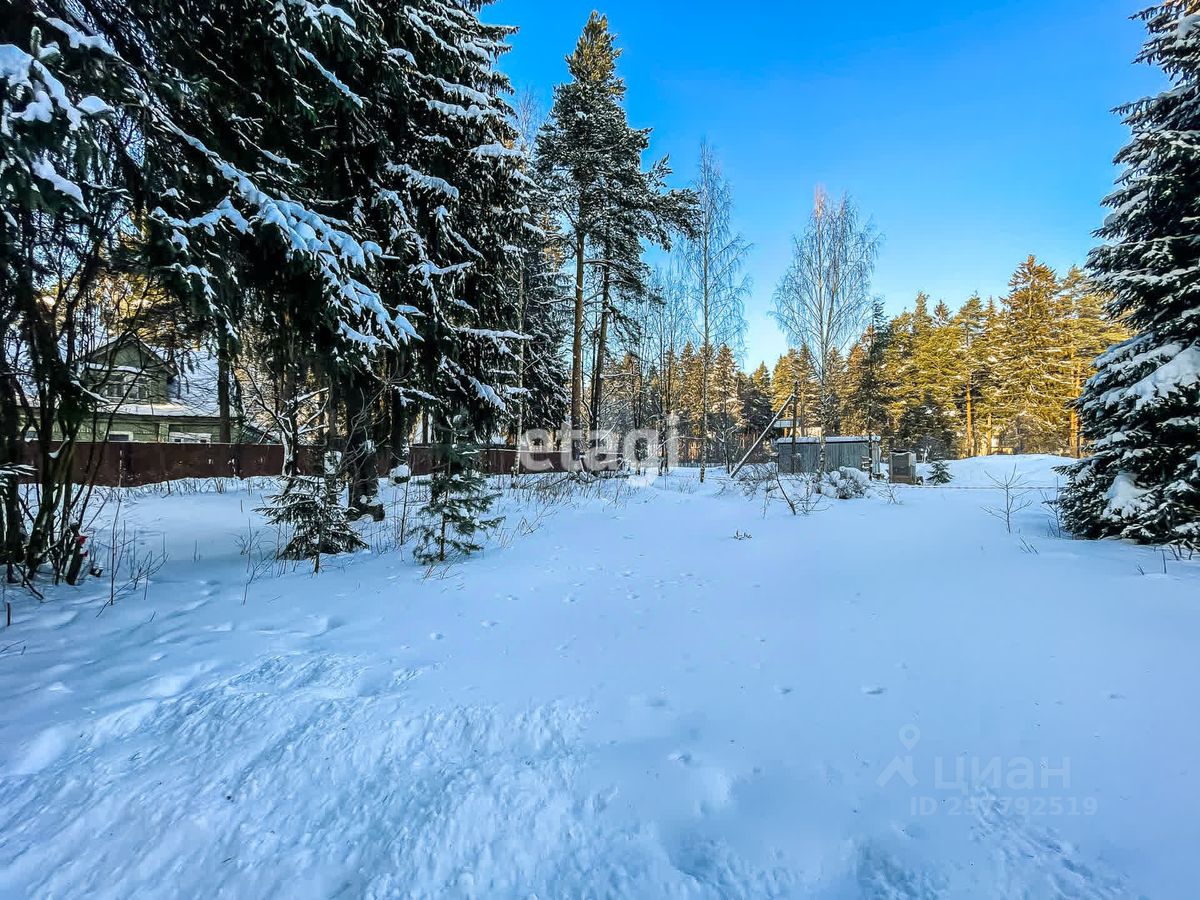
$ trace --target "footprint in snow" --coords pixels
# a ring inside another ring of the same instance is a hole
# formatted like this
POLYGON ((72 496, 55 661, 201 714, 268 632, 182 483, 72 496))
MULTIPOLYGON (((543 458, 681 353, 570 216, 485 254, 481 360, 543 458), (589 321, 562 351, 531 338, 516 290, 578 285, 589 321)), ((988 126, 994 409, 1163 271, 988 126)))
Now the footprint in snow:
POLYGON ((875 685, 862 686, 862 692, 866 695, 880 695, 886 692, 886 687, 875 685))
POLYGON ((440 641, 444 639, 444 635, 439 632, 432 632, 429 636, 431 640, 440 641))
POLYGON ((776 686, 776 690, 780 695, 785 696, 790 694, 793 692, 793 688, 789 686, 776 686))
POLYGON ((492 628, 499 624, 498 622, 490 620, 484 620, 480 623, 483 628, 492 628))

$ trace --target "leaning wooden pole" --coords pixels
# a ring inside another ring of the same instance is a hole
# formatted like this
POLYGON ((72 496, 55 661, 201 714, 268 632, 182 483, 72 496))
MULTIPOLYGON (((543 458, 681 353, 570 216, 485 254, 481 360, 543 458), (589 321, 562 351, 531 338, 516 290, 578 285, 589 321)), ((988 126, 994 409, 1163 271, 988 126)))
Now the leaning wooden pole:
MULTIPOLYGON (((745 454, 730 472, 730 477, 735 477, 745 465, 753 453, 770 432, 796 397, 794 392, 778 410, 760 435, 750 446, 745 454)), ((793 428, 795 423, 793 420, 793 428)))

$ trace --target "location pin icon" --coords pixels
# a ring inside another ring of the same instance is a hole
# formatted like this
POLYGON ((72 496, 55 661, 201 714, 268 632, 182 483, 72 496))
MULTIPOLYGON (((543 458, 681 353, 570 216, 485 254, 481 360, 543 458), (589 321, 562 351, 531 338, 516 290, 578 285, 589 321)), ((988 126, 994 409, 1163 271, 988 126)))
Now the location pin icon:
POLYGON ((899 730, 899 740, 906 750, 911 751, 920 740, 920 731, 918 727, 914 725, 906 725, 899 730))

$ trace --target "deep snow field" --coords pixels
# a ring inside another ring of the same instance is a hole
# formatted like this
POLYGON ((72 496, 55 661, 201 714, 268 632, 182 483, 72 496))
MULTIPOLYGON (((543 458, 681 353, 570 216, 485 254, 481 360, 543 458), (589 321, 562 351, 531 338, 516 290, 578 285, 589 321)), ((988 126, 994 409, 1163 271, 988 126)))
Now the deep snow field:
POLYGON ((1042 499, 1053 494, 1055 458, 962 460, 950 488, 898 488, 895 496, 830 502, 808 517, 747 497, 717 472, 706 485, 683 469, 642 488, 614 479, 553 501, 535 490, 505 491, 506 525, 482 555, 430 573, 397 551, 329 560, 319 576, 254 565, 272 539, 255 513, 262 485, 123 491, 119 515, 146 557, 169 555, 150 583, 108 605, 108 579, 50 591, 44 604, 13 594, 14 622, 0 636, 0 896, 48 898, 247 897, 1030 897, 1196 897, 1200 819, 1200 565, 1150 548, 1056 538, 1042 499), (988 476, 1016 467, 1036 487, 1011 533, 984 509, 1000 499, 988 476))

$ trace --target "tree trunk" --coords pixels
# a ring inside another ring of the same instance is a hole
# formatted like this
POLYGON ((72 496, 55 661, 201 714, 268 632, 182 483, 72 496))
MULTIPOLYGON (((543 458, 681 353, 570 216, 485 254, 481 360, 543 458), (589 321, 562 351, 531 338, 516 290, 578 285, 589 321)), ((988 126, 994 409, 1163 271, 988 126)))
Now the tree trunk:
POLYGON ((796 472, 797 431, 799 427, 798 412, 798 383, 793 379, 794 389, 792 397, 792 415, 790 468, 790 472, 793 476, 796 472))
POLYGON ((290 358, 292 354, 289 347, 288 358, 284 361, 281 381, 282 395, 281 402, 282 406, 281 415, 284 445, 283 476, 290 478, 298 473, 299 442, 300 442, 298 415, 296 404, 298 381, 295 362, 290 358))
POLYGON ((707 464, 708 428, 709 411, 708 406, 708 381, 709 377, 707 353, 705 349, 705 356, 702 362, 701 409, 701 460, 699 481, 704 484, 707 464))
MULTIPOLYGON (((516 485, 521 466, 521 443, 524 430, 524 419, 525 405, 524 386, 526 341, 521 339, 518 350, 517 407, 516 431, 514 443, 515 452, 512 473, 512 484, 516 485)), ((518 276, 518 332, 524 335, 526 309, 524 260, 522 261, 518 276)))
POLYGON ((669 365, 667 355, 660 351, 660 378, 663 390, 661 404, 659 451, 660 455, 659 468, 659 475, 667 474, 669 470, 669 449, 668 444, 671 421, 671 405, 672 373, 673 365, 669 365))
POLYGON ((711 299, 709 280, 709 262, 708 231, 706 228, 703 238, 702 276, 703 330, 702 356, 701 415, 701 463, 699 481, 704 484, 706 472, 708 431, 708 391, 710 343, 711 339, 710 308, 711 299))
POLYGON ((819 423, 818 448, 819 446, 817 473, 818 477, 823 477, 827 467, 827 436, 828 426, 832 419, 832 400, 826 376, 820 379, 818 386, 819 390, 819 423))
POLYGON ((8 370, 7 359, 0 355, 0 365, 4 365, 4 371, 0 371, 0 468, 6 468, 11 474, 0 477, 0 563, 10 567, 21 562, 26 536, 20 501, 19 479, 16 473, 16 467, 24 464, 24 442, 21 438, 21 411, 17 394, 16 375, 8 370))
POLYGON ((346 462, 349 478, 349 506, 361 512, 367 512, 374 502, 378 494, 378 454, 374 437, 374 413, 370 392, 370 380, 361 373, 353 373, 347 377, 344 387, 344 400, 346 408, 346 462))
MULTIPOLYGON (((572 361, 572 387, 570 428, 574 431, 582 428, 582 401, 584 312, 585 240, 581 231, 576 240, 576 261, 572 361)), ((580 448, 576 435, 571 434, 572 451, 572 460, 578 460, 580 448)))
POLYGON ((973 405, 973 386, 970 376, 968 376, 966 389, 965 404, 967 456, 970 457, 975 455, 975 443, 973 405))
POLYGON ((603 398, 603 364, 606 353, 606 346, 609 315, 607 273, 604 278, 605 284, 594 366, 593 370, 592 389, 591 419, 594 428, 600 428, 601 410, 603 398))
POLYGON ((232 444, 231 392, 230 388, 231 374, 229 339, 223 325, 218 325, 217 334, 218 347, 217 352, 217 396, 219 424, 218 442, 224 444, 232 444))
MULTIPOLYGON (((1077 459, 1081 458, 1082 453, 1080 423, 1077 400, 1072 401, 1070 408, 1070 441, 1072 456, 1077 459)), ((1082 380, 1079 363, 1075 363, 1073 375, 1073 391, 1075 398, 1078 398, 1082 390, 1082 380)))

